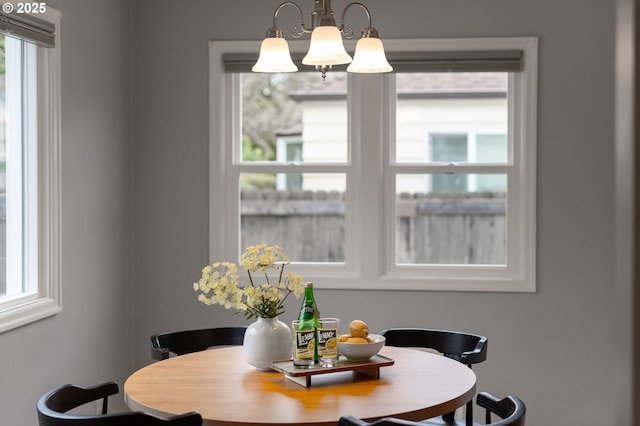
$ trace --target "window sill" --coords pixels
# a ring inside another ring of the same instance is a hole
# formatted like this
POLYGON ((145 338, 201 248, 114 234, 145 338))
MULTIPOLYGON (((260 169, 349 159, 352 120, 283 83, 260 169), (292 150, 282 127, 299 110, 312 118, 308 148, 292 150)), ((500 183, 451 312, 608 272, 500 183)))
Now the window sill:
POLYGON ((25 325, 56 314, 61 311, 61 307, 57 300, 48 297, 35 299, 31 297, 22 297, 23 301, 13 306, 0 310, 0 333, 25 325))

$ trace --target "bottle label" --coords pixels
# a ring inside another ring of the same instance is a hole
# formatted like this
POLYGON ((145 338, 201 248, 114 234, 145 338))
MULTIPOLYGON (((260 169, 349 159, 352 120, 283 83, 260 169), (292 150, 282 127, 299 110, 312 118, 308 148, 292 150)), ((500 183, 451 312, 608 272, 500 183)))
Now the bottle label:
POLYGON ((300 359, 314 359, 315 335, 315 329, 308 329, 306 330, 295 330, 295 358, 300 359))
POLYGON ((338 347, 337 343, 338 339, 338 329, 334 328, 328 329, 323 329, 321 328, 317 330, 318 332, 318 355, 322 357, 323 356, 338 356, 338 347))
POLYGON ((305 319, 306 320, 313 318, 319 318, 319 312, 310 304, 304 304, 301 309, 300 318, 301 320, 305 319))

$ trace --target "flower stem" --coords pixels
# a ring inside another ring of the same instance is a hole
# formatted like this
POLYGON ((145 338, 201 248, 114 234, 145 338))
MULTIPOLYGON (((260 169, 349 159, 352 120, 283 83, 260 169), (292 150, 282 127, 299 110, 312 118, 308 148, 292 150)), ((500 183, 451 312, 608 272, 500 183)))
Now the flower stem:
POLYGON ((284 266, 285 266, 283 263, 282 268, 280 268, 280 272, 278 280, 278 283, 282 282, 282 278, 284 270, 284 266))

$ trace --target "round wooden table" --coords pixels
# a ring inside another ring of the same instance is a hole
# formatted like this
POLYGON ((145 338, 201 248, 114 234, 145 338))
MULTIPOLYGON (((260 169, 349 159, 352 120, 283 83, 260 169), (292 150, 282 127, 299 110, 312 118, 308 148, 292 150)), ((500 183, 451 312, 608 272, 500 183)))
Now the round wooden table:
POLYGON ((244 361, 241 346, 209 350, 175 357, 146 366, 130 376, 124 384, 125 403, 133 410, 150 412, 163 416, 195 411, 201 414, 205 425, 297 425, 335 426, 341 416, 349 414, 369 421, 390 416, 413 420, 421 420, 450 412, 470 401, 475 393, 476 376, 471 369, 461 363, 432 353, 407 348, 385 347, 379 353, 394 360, 394 365, 379 368, 379 379, 348 371, 313 376, 312 385, 307 388, 284 377, 283 373, 258 371, 244 361))

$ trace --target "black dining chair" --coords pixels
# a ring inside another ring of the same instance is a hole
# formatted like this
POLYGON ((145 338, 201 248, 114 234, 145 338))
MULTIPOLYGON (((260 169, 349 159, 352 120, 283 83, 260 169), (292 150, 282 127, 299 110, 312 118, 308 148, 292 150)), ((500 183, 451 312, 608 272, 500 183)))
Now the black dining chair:
POLYGON ((224 327, 194 330, 190 330, 162 333, 151 336, 151 358, 157 360, 161 360, 169 358, 170 354, 181 355, 194 352, 198 352, 216 346, 233 346, 242 345, 247 326, 239 326, 237 327, 224 327))
MULTIPOLYGON (((476 404, 486 410, 485 419, 485 426, 525 426, 525 419, 526 407, 522 400, 514 396, 510 396, 500 399, 487 392, 481 392, 477 395, 476 404), (499 417, 501 419, 492 424, 492 415, 499 417)), ((352 416, 348 415, 339 418, 339 426, 424 426, 425 422, 419 422, 411 421, 395 418, 385 418, 372 422, 367 422, 352 416)))
POLYGON ((38 420, 40 426, 198 426, 202 425, 202 417, 197 413, 192 412, 164 419, 144 412, 127 412, 107 414, 108 397, 118 393, 118 385, 113 382, 107 382, 96 386, 86 388, 68 384, 59 387, 43 395, 37 403, 38 420), (102 400, 102 407, 101 414, 91 415, 70 414, 69 411, 88 403, 102 400))
MULTIPOLYGON (((433 349, 440 353, 444 356, 453 359, 470 367, 475 364, 485 361, 487 356, 487 337, 480 335, 455 331, 420 328, 392 328, 384 330, 380 333, 386 340, 385 344, 389 346, 433 349)), ((466 405, 464 421, 455 418, 455 411, 436 418, 424 420, 422 424, 435 425, 458 425, 473 426, 473 404, 470 400, 466 405)))

